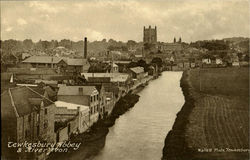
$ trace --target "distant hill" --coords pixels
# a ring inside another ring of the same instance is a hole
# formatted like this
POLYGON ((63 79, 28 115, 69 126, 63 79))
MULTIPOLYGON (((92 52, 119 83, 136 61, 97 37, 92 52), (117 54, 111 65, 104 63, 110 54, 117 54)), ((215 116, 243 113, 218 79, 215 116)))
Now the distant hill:
POLYGON ((231 42, 238 42, 245 41, 249 41, 249 38, 243 37, 232 37, 230 38, 224 38, 223 40, 231 42))

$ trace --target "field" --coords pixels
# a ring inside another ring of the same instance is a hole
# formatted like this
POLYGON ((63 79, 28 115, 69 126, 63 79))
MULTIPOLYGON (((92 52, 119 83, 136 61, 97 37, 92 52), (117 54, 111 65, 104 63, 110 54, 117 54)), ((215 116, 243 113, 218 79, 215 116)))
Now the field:
POLYGON ((249 94, 249 68, 247 67, 238 67, 236 68, 218 68, 196 69, 192 70, 188 73, 190 74, 189 78, 192 86, 195 90, 196 91, 201 92, 207 94, 217 95, 234 96, 243 96, 247 97, 249 94))
POLYGON ((249 75, 248 68, 215 68, 213 69, 190 70, 188 73, 188 80, 192 89, 191 95, 194 99, 194 106, 188 118, 189 122, 186 127, 185 138, 189 149, 194 150, 193 159, 206 159, 231 160, 229 159, 240 160, 249 159, 249 151, 242 149, 249 149, 249 75), (239 149, 233 151, 228 149, 239 149))

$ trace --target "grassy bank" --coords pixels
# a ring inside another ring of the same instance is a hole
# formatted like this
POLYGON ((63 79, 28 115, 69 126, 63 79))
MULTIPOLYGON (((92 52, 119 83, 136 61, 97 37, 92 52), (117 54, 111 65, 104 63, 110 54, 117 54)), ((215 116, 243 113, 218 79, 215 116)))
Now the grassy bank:
POLYGON ((185 99, 185 103, 181 110, 178 114, 172 130, 168 134, 165 140, 165 145, 163 149, 163 159, 173 160, 174 159, 188 160, 192 159, 203 160, 249 160, 249 155, 247 151, 241 149, 249 149, 249 98, 249 73, 248 68, 211 68, 199 70, 197 69, 184 72, 181 81, 181 85, 185 99))
POLYGON ((167 160, 184 159, 189 160, 191 156, 186 144, 184 135, 185 129, 186 126, 188 122, 188 118, 194 106, 194 100, 190 94, 190 89, 188 84, 187 77, 188 76, 187 72, 183 72, 183 73, 180 84, 185 98, 185 102, 180 112, 178 112, 175 122, 172 128, 167 135, 166 139, 165 140, 165 144, 163 150, 163 155, 162 159, 164 160, 169 159, 167 160))
POLYGON ((62 160, 63 159, 88 159, 98 154, 99 151, 103 148, 105 144, 106 136, 108 134, 109 130, 108 128, 114 125, 116 120, 119 116, 123 114, 135 105, 139 100, 139 96, 135 94, 127 94, 127 95, 121 98, 115 105, 111 114, 108 118, 101 120, 100 120, 91 127, 89 132, 86 132, 82 134, 74 136, 72 136, 70 140, 72 143, 75 142, 80 142, 82 143, 80 147, 77 151, 70 150, 69 152, 65 153, 52 153, 49 158, 49 159, 53 160, 58 159, 62 160))

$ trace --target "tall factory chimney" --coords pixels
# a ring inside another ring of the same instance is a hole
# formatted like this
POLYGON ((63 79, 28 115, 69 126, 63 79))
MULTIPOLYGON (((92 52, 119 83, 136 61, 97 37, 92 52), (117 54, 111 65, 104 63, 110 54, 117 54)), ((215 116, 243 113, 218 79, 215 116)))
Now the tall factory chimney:
POLYGON ((84 40, 84 59, 88 58, 87 57, 87 37, 85 37, 84 40))

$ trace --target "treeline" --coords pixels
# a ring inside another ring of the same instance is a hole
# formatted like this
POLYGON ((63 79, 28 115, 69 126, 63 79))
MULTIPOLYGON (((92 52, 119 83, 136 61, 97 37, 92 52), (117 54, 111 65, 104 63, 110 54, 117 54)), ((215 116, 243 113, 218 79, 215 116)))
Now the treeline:
MULTIPOLYGON (((76 50, 76 51, 80 49, 82 50, 84 46, 84 44, 83 40, 82 40, 75 42, 68 39, 64 39, 60 41, 56 40, 46 41, 48 40, 39 40, 38 42, 34 42, 30 39, 26 39, 23 41, 15 40, 12 39, 8 40, 0 41, 2 51, 6 53, 9 52, 20 52, 32 50, 36 49, 37 50, 42 50, 42 51, 55 48, 61 46, 71 50, 76 50)), ((128 48, 126 44, 131 45, 131 44, 135 45, 138 44, 134 41, 129 40, 128 42, 116 41, 112 39, 107 40, 103 39, 102 41, 98 41, 88 42, 89 47, 88 49, 92 51, 93 50, 94 52, 94 48, 105 50, 122 50, 127 51, 128 48)))
POLYGON ((229 48, 229 42, 222 40, 213 40, 211 41, 201 41, 191 42, 190 45, 191 47, 200 48, 204 48, 210 51, 217 50, 228 50, 229 48))
MULTIPOLYGON (((48 40, 39 40, 38 42, 34 42, 30 39, 27 39, 23 41, 15 40, 12 39, 8 40, 0 41, 1 47, 1 58, 7 61, 13 56, 19 57, 23 52, 33 53, 36 52, 39 54, 39 52, 43 52, 49 55, 54 53, 53 52, 53 48, 54 49, 60 46, 72 51, 73 51, 78 55, 83 55, 84 41, 82 40, 75 42, 68 39, 64 39, 60 41, 56 40, 46 41, 48 40)), ((99 54, 100 53, 108 51, 106 50, 113 51, 128 51, 129 46, 134 46, 140 44, 136 42, 131 40, 127 42, 116 41, 112 39, 107 40, 103 39, 102 41, 98 41, 88 42, 88 54, 94 56, 99 54)))

